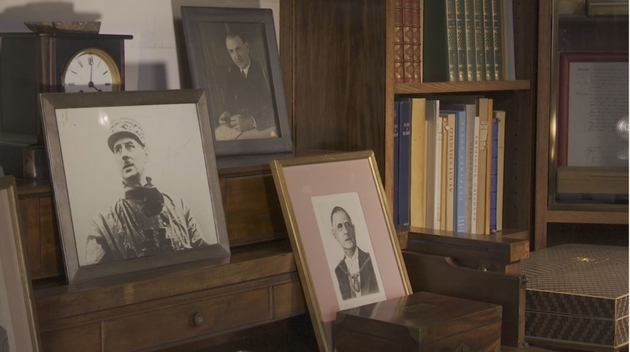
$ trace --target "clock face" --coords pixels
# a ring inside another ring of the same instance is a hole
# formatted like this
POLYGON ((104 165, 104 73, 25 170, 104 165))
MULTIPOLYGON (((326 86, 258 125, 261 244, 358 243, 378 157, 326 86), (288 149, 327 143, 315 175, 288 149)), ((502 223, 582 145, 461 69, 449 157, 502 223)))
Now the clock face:
POLYGON ((71 57, 62 73, 61 86, 65 92, 104 92, 120 90, 121 79, 119 70, 111 56, 99 49, 90 48, 79 51, 71 57))

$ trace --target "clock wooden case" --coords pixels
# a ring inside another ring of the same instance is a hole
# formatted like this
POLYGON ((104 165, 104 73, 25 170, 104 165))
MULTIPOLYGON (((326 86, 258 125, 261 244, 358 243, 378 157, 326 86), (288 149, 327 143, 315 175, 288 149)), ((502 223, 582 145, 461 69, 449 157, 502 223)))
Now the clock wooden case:
MULTIPOLYGON (((125 81, 124 39, 132 39, 132 35, 69 34, 16 33, 0 34, 1 43, 0 84, 0 133, 42 136, 41 123, 37 102, 37 94, 48 92, 64 92, 64 74, 83 53, 97 53, 95 64, 101 60, 115 71, 112 77, 112 90, 124 90, 125 81)), ((66 78, 65 83, 70 84, 66 78)))

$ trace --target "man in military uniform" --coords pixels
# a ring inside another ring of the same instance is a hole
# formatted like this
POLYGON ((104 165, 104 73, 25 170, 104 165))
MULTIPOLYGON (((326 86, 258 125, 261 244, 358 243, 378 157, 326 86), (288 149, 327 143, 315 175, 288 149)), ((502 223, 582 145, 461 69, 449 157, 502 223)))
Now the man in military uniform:
POLYGON ((145 168, 149 155, 149 151, 145 144, 145 134, 140 125, 132 119, 122 118, 112 122, 107 143, 121 172, 123 191, 121 197, 106 211, 99 214, 92 220, 91 229, 87 239, 86 254, 86 261, 88 265, 122 260, 209 245, 203 237, 202 233, 190 210, 181 199, 162 193, 151 184, 151 178, 145 176, 145 168))
POLYGON ((371 259, 370 254, 359 249, 356 243, 356 238, 355 227, 348 213, 341 207, 333 207, 331 215, 332 234, 341 246, 344 252, 344 257, 337 266, 335 270, 343 300, 359 297, 379 292, 378 286, 371 259))

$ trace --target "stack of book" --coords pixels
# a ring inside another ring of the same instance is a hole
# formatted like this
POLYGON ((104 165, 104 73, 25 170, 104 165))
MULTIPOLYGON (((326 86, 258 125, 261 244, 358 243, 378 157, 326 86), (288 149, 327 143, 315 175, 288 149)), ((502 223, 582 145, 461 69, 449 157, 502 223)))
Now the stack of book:
POLYGON ((424 82, 490 81, 515 79, 514 57, 512 0, 432 0, 423 2, 423 26, 429 30, 424 31, 421 45, 423 49, 423 74, 422 78, 424 82))
POLYGON ((405 98, 395 102, 398 131, 395 135, 394 216, 396 225, 428 228, 476 234, 489 234, 502 229, 505 128, 505 111, 493 110, 493 99, 477 96, 442 96, 429 98, 405 98))

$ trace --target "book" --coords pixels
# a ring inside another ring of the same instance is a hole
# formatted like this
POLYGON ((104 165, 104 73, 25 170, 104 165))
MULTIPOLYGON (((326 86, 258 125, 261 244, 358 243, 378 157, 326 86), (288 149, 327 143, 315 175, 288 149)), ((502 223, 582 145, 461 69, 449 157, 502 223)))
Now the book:
POLYGON ((475 115, 473 125, 473 153, 471 169, 472 171, 471 180, 472 178, 471 187, 471 207, 469 211, 470 215, 470 228, 469 232, 473 234, 477 234, 478 205, 479 169, 480 140, 481 136, 480 131, 480 117, 475 115))
POLYGON ((498 121, 498 130, 497 161, 497 211, 496 230, 499 231, 503 230, 503 210, 504 200, 504 171, 505 149, 505 134, 506 112, 501 110, 495 110, 495 117, 498 121))
POLYGON ((399 192, 399 160, 400 144, 399 140, 400 110, 400 102, 395 100, 394 105, 395 110, 394 115, 393 137, 394 141, 394 171, 393 169, 394 177, 394 185, 393 196, 394 200, 393 205, 393 218, 395 225, 399 224, 399 208, 398 204, 399 192))
POLYGON ((474 122, 476 114, 476 104, 474 100, 464 104, 456 103, 457 104, 449 103, 442 104, 445 110, 452 110, 465 113, 465 168, 464 173, 465 177, 464 182, 465 202, 464 206, 465 212, 464 228, 463 232, 471 233, 471 212, 470 210, 472 206, 473 162, 474 142, 474 122))
POLYGON ((427 137, 426 160, 427 160, 426 191, 426 224, 428 228, 440 229, 441 215, 441 199, 440 195, 441 183, 441 161, 442 139, 442 121, 439 115, 439 100, 425 100, 426 110, 425 114, 427 137))
POLYGON ((489 229, 489 233, 496 233, 497 229, 497 180, 498 158, 498 119, 493 116, 492 125, 491 157, 490 162, 491 166, 490 170, 490 184, 489 229))
POLYGON ((475 47, 475 31, 474 8, 474 0, 464 0, 465 28, 466 50, 466 65, 467 81, 478 81, 477 76, 476 52, 475 47))
POLYGON ((412 59, 414 72, 413 73, 413 82, 420 83, 422 82, 422 35, 423 31, 422 20, 423 16, 422 15, 423 0, 412 0, 412 15, 413 55, 412 59))
POLYGON ((503 66, 502 79, 507 80, 516 80, 515 63, 514 31, 513 12, 513 0, 503 0, 504 2, 502 7, 503 47, 503 56, 504 62, 503 66))
POLYGON ((455 9, 456 29, 457 67, 458 81, 467 81, 467 70, 468 66, 467 61, 466 35, 465 12, 464 0, 455 0, 455 9))
POLYGON ((482 4, 483 32, 484 46, 485 80, 490 81, 495 79, 494 72, 494 52, 493 35, 492 33, 493 29, 492 6, 491 0, 482 0, 482 4))
POLYGON ((404 83, 404 71, 403 64, 404 60, 403 53, 403 11, 402 0, 396 0, 394 6, 394 79, 396 83, 404 83))
POLYGON ((427 146, 426 131, 426 120, 425 116, 426 110, 426 98, 411 98, 411 163, 410 167, 411 171, 410 180, 410 226, 419 227, 426 227, 426 210, 425 206, 426 190, 426 174, 427 170, 426 163, 427 160, 426 155, 427 146))
POLYGON ((456 23, 455 12, 455 0, 444 0, 442 1, 425 1, 423 11, 423 26, 432 30, 428 31, 423 31, 423 82, 454 82, 458 80, 456 23))
POLYGON ((492 33, 494 62, 494 80, 502 80, 503 64, 503 36, 502 17, 502 13, 501 4, 502 0, 491 0, 492 4, 492 33))
POLYGON ((480 118, 480 142, 478 196, 478 205, 484 205, 478 208, 478 225, 479 234, 490 234, 489 228, 490 188, 491 147, 492 139, 493 100, 488 98, 479 98, 477 106, 478 110, 478 114, 480 118), (481 213, 484 216, 480 217, 481 213))
POLYGON ((410 186, 410 163, 411 139, 410 135, 411 131, 410 113, 411 107, 411 102, 408 100, 402 100, 400 103, 399 140, 399 162, 398 179, 399 183, 398 190, 399 194, 398 201, 398 217, 399 221, 398 225, 403 226, 409 226, 410 222, 409 218, 410 186))
POLYGON ((443 130, 446 143, 442 146, 446 148, 446 152, 442 151, 444 156, 443 161, 446 161, 446 166, 442 168, 447 173, 443 178, 446 183, 443 187, 445 190, 444 198, 445 202, 445 211, 443 219, 445 223, 445 230, 450 231, 454 231, 455 217, 455 197, 456 175, 455 177, 456 149, 455 141, 456 127, 455 114, 441 110, 440 115, 445 123, 443 130))
POLYGON ((403 77, 405 83, 414 82, 414 66, 413 57, 414 53, 413 30, 413 21, 414 11, 413 4, 414 0, 402 0, 403 38, 403 63, 404 73, 403 77))
POLYGON ((484 35, 483 6, 483 0, 473 0, 474 20, 474 42, 476 61, 475 60, 476 66, 476 81, 485 81, 485 58, 484 35))
POLYGON ((466 160, 467 153, 466 148, 466 110, 442 110, 442 112, 454 116, 454 168, 453 213, 454 223, 453 230, 459 232, 465 232, 466 228, 465 224, 466 218, 466 160))
POLYGON ((449 220, 447 209, 447 202, 448 168, 448 129, 448 121, 446 116, 440 113, 440 119, 442 122, 442 142, 440 159, 441 157, 440 190, 439 188, 440 194, 440 230, 447 230, 447 224, 449 220))

